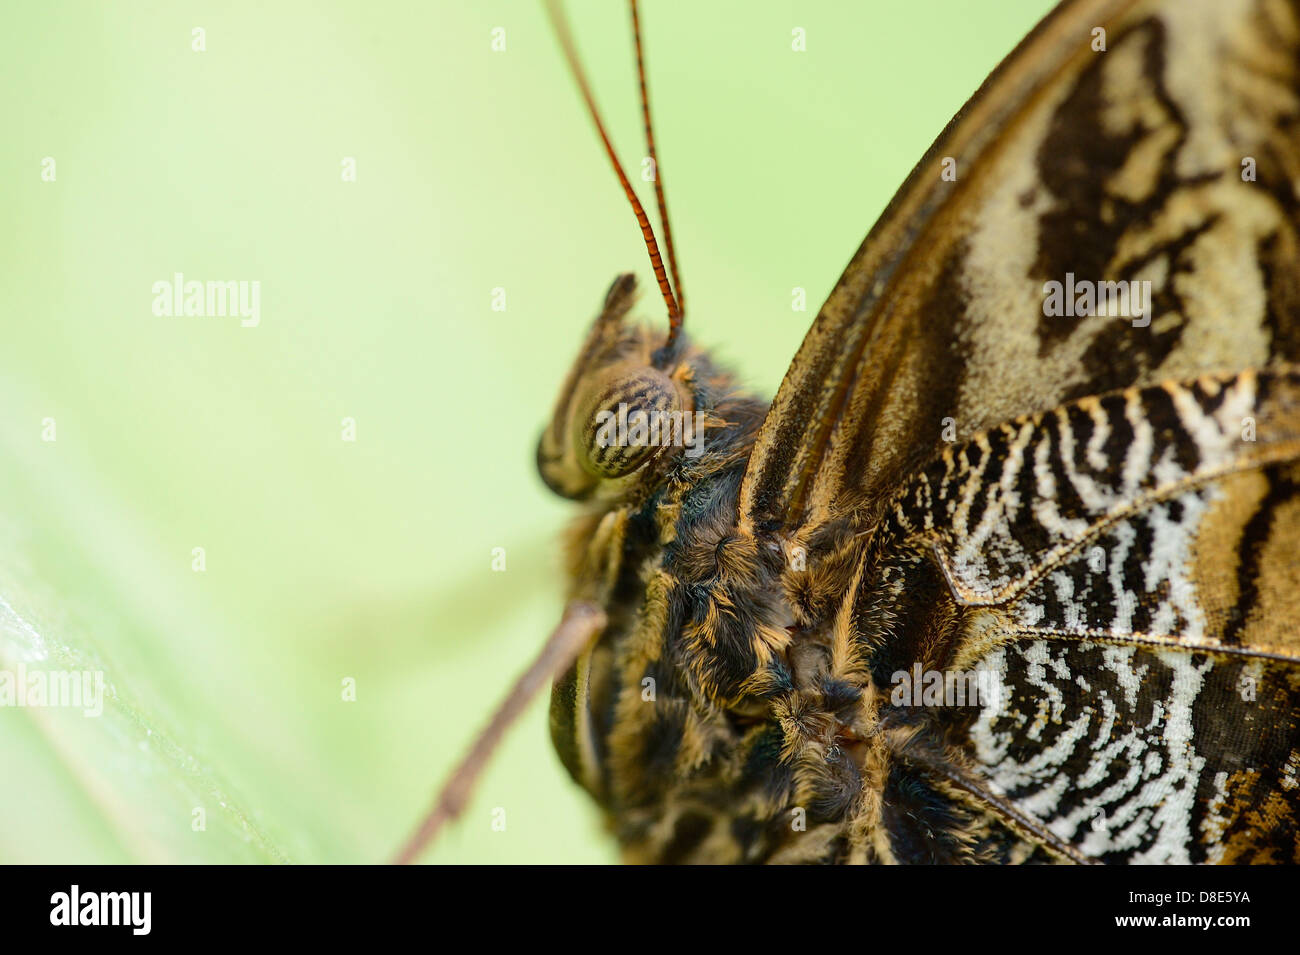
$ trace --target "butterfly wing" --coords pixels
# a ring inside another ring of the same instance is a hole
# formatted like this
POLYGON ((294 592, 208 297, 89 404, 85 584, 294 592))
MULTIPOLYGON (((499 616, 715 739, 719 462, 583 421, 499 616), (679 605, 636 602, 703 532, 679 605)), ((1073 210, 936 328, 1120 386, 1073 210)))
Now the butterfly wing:
MULTIPOLYGON (((810 563, 856 554, 846 612, 833 614, 843 673, 866 661, 879 688, 901 673, 974 671, 993 681, 978 706, 880 705, 872 766, 885 798, 866 800, 854 831, 873 833, 864 857, 891 860, 1289 861, 1300 856, 1300 534, 1298 362, 1300 351, 1300 4, 1286 0, 1083 0, 1063 4, 1022 43, 937 140, 856 254, 813 325, 778 393, 751 456, 738 503, 741 530, 808 546, 810 563), (1102 288, 1149 289, 1145 301, 1100 305, 1102 288), (874 543, 862 554, 843 542, 859 531, 874 543)), ((805 627, 827 622, 809 599, 805 627)), ((792 574, 791 593, 817 590, 792 574)))
POLYGON ((870 638, 884 647, 872 660, 877 686, 918 663, 926 673, 977 672, 978 698, 952 711, 902 696, 884 721, 897 738, 943 741, 930 749, 900 745, 894 771, 964 783, 965 795, 1069 857, 1134 862, 1294 862, 1300 855, 1300 528, 1300 367, 1136 388, 1078 400, 1046 413, 1019 417, 945 453, 907 483, 882 531, 885 559, 859 600, 862 620, 885 620, 870 638), (949 611, 947 626, 912 626, 937 591, 949 611))
POLYGON ((824 523, 850 499, 881 501, 954 433, 961 440, 1019 414, 1043 410, 1084 395, 1215 370, 1300 360, 1300 208, 1294 183, 1300 182, 1300 29, 1295 3, 1269 0, 1087 0, 1062 4, 992 75, 924 157, 862 245, 817 317, 777 394, 750 461, 740 499, 741 528, 789 530, 824 523), (1053 316, 1045 313, 1046 283, 1150 281, 1151 312, 1140 326, 1105 314, 1053 316))

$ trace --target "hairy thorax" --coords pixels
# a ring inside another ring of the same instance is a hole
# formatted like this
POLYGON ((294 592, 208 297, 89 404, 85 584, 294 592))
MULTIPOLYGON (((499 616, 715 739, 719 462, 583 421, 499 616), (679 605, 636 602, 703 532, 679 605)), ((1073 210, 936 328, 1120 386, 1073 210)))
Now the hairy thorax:
POLYGON ((867 548, 867 535, 826 530, 816 543, 744 532, 737 527, 737 497, 752 440, 766 404, 740 397, 712 409, 720 422, 698 459, 681 458, 655 490, 627 501, 594 503, 569 531, 567 554, 573 595, 600 601, 610 619, 606 631, 556 686, 552 701, 552 737, 570 773, 600 802, 629 861, 684 862, 833 861, 848 855, 852 844, 863 856, 873 853, 868 832, 872 827, 881 740, 874 733, 879 696, 872 686, 864 641, 854 623, 853 598, 867 548), (806 557, 811 544, 821 556, 814 567, 806 557))

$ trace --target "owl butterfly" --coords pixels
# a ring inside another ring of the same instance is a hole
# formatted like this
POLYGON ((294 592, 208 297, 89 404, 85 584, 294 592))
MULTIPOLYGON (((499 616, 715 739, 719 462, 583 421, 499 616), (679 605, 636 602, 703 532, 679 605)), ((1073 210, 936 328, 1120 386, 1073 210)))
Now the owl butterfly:
POLYGON ((628 861, 907 863, 1276 863, 1300 861, 1300 343, 1300 0, 1066 0, 998 67, 920 161, 831 291, 771 404, 750 396, 681 333, 677 292, 651 243, 652 259, 671 313, 668 336, 628 322, 634 280, 616 279, 567 379, 537 453, 545 483, 583 508, 567 543, 571 611, 441 802, 423 835, 462 805, 469 778, 523 694, 571 659, 552 690, 552 738, 567 768, 600 805, 628 861), (600 426, 617 407, 702 422, 702 444, 609 439, 600 426))

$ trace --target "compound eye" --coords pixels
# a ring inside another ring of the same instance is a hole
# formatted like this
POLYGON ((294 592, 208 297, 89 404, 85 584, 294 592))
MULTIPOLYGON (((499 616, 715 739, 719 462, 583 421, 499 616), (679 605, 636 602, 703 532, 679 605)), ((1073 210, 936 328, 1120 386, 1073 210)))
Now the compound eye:
POLYGON ((667 376, 653 368, 634 366, 613 369, 595 381, 577 405, 574 421, 574 442, 584 469, 599 478, 617 478, 631 473, 646 463, 665 447, 678 443, 682 430, 682 400, 677 388, 667 376))

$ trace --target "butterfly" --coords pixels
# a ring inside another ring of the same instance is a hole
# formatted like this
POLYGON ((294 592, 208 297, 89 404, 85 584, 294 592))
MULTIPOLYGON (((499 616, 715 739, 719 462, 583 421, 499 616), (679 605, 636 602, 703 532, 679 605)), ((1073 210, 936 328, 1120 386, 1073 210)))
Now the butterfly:
MULTIPOLYGON (((542 480, 581 509, 567 538, 568 612, 401 855, 407 861, 463 805, 475 773, 530 694, 553 678, 550 729, 562 762, 600 806, 627 861, 667 863, 1273 863, 1300 862, 1300 5, 1296 0, 1065 0, 993 72, 917 165, 835 284, 771 402, 750 394, 689 337, 660 176, 655 184, 667 260, 602 127, 561 17, 556 31, 641 227, 670 320, 667 333, 631 321, 637 282, 626 274, 612 284, 558 397, 536 452, 542 480)), ((648 151, 655 158, 635 1, 631 2, 648 151)))

